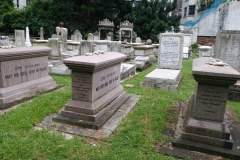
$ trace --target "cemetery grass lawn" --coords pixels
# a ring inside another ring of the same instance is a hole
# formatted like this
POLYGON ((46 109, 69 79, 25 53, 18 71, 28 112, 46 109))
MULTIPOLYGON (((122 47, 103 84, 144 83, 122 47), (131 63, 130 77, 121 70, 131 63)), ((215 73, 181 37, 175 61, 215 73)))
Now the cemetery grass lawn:
MULTIPOLYGON (((22 104, 17 108, 3 115, 0 115, 0 160, 9 159, 54 159, 58 160, 63 159, 117 159, 129 159, 133 160, 146 159, 177 159, 172 157, 163 155, 156 152, 156 146, 170 140, 171 138, 161 133, 167 124, 167 121, 176 115, 173 109, 177 101, 183 101, 188 99, 192 94, 194 90, 195 82, 191 74, 191 70, 192 60, 187 60, 183 62, 183 78, 178 92, 170 92, 158 90, 144 89, 140 88, 140 84, 146 74, 156 68, 156 63, 150 68, 140 73, 134 77, 122 83, 125 89, 129 93, 141 96, 139 102, 122 122, 115 132, 107 140, 103 141, 82 137, 74 136, 74 139, 66 140, 60 133, 51 133, 48 131, 40 131, 33 129, 33 125, 41 121, 48 115, 59 111, 71 97, 71 81, 70 77, 53 76, 54 80, 66 87, 47 93, 40 95, 32 100, 22 104), (127 87, 126 84, 131 84, 135 86, 127 87)), ((236 110, 240 117, 240 103, 230 102, 229 105, 236 110)))

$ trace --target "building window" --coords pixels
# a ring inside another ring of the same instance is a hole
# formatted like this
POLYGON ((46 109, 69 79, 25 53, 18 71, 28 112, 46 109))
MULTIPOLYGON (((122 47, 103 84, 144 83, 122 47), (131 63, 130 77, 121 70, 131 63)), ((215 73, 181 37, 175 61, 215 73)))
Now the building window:
POLYGON ((190 16, 194 16, 195 14, 195 5, 191 5, 190 4, 189 9, 188 15, 190 16))
POLYGON ((187 15, 187 7, 185 7, 184 10, 184 17, 188 16, 187 15))

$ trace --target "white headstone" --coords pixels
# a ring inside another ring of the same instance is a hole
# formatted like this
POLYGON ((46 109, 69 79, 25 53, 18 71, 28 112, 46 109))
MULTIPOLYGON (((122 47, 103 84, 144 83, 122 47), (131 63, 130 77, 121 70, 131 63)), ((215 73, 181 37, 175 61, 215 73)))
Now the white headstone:
POLYGON ((137 37, 135 42, 137 43, 141 43, 142 42, 140 37, 137 37))
POLYGON ((175 69, 180 70, 182 67, 182 61, 183 43, 183 34, 179 33, 162 33, 161 35, 160 33, 159 55, 158 68, 161 69, 175 69))
POLYGON ((15 30, 15 46, 17 47, 21 47, 25 46, 25 31, 23 30, 15 30))
POLYGON ((74 33, 74 41, 76 42, 80 42, 82 40, 82 36, 79 30, 76 30, 74 33))
POLYGON ((61 28, 61 34, 62 48, 62 52, 67 52, 67 44, 68 30, 65 28, 61 28))
POLYGON ((89 33, 88 36, 87 40, 89 40, 93 41, 94 39, 94 37, 92 33, 89 33))
POLYGON ((191 43, 192 35, 190 34, 184 34, 184 41, 183 46, 186 47, 191 47, 191 45, 192 41, 191 43))
POLYGON ((31 47, 32 45, 30 40, 29 29, 30 28, 26 27, 26 39, 25 46, 27 47, 31 47))

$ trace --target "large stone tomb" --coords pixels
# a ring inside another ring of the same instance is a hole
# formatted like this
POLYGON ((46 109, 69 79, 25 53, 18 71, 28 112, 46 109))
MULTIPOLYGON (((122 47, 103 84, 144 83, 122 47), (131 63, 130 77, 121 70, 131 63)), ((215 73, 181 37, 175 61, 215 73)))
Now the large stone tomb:
POLYGON ((29 98, 40 92, 42 92, 56 88, 56 84, 48 74, 48 56, 50 53, 51 49, 47 47, 20 47, 18 48, 4 49, 0 49, 0 109, 4 109, 19 102, 29 98))
POLYGON ((228 90, 229 86, 235 83, 240 77, 240 73, 229 66, 221 62, 219 64, 218 60, 206 57, 194 59, 192 72, 194 79, 198 82, 196 92, 192 97, 188 104, 182 107, 180 113, 175 134, 175 140, 172 144, 175 146, 202 151, 213 153, 217 153, 236 156, 236 155, 240 156, 240 152, 236 150, 237 146, 234 146, 235 142, 240 140, 233 139, 237 137, 233 137, 231 132, 226 114, 226 102, 228 98, 228 90))
POLYGON ((64 123, 84 127, 95 129, 100 129, 103 124, 117 111, 120 106, 130 98, 130 95, 125 93, 124 89, 120 84, 120 71, 121 63, 126 57, 125 55, 115 52, 107 52, 101 55, 85 56, 80 56, 69 58, 64 60, 64 62, 72 71, 72 99, 65 105, 64 109, 59 112, 52 120, 55 122, 64 123))
MULTIPOLYGON (((239 45, 240 39, 240 31, 233 31, 229 30, 231 31, 219 31, 216 38, 216 42, 214 52, 214 57, 222 60, 227 63, 232 67, 240 72, 240 43, 239 45)), ((229 94, 229 99, 232 100, 236 101, 240 101, 240 79, 237 83, 230 87, 229 94)))
POLYGON ((151 88, 167 90, 175 91, 177 90, 182 77, 181 73, 182 63, 183 41, 183 34, 179 33, 164 33, 160 35, 158 63, 158 68, 153 71, 146 76, 143 81, 141 85, 144 88, 151 88))

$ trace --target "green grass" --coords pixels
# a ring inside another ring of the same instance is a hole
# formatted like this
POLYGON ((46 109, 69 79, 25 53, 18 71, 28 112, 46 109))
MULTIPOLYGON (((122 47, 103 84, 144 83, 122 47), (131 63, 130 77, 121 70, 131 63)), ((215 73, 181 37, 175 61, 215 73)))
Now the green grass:
MULTIPOLYGON (((55 160, 64 159, 104 159, 129 159, 133 160, 146 159, 170 160, 175 158, 157 153, 154 147, 157 144, 164 142, 170 138, 160 132, 165 128, 167 120, 173 115, 170 111, 177 101, 183 101, 188 99, 193 93, 195 86, 195 82, 192 77, 191 72, 192 61, 188 60, 183 62, 183 78, 178 92, 170 92, 158 90, 144 89, 140 88, 140 84, 143 80, 144 76, 155 68, 156 64, 153 64, 152 67, 140 73, 136 76, 124 82, 122 85, 133 84, 133 87, 125 87, 126 92, 142 96, 135 107, 121 123, 115 132, 111 135, 109 139, 105 141, 95 140, 83 137, 74 136, 72 140, 66 140, 61 134, 51 133, 47 131, 38 131, 32 128, 37 123, 41 121, 48 115, 59 111, 71 97, 71 81, 70 77, 53 76, 54 80, 66 86, 50 93, 40 95, 32 100, 22 104, 17 108, 0 117, 0 160, 9 159, 51 159, 55 160), (91 145, 96 143, 96 146, 91 145)), ((231 102, 228 104, 238 111, 238 117, 240 114, 240 103, 231 102)))

